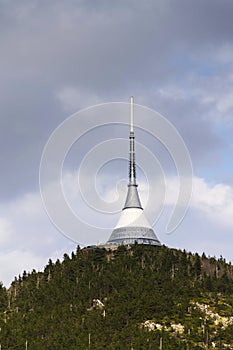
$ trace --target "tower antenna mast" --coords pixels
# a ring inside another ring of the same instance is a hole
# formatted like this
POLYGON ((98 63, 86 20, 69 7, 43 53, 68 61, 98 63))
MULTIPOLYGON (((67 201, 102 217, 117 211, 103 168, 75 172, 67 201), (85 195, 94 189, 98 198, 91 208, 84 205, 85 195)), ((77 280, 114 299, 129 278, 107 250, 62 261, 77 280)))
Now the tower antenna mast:
POLYGON ((135 152, 134 119, 134 100, 132 95, 130 98, 130 127, 129 140, 130 144, 129 155, 129 178, 128 189, 124 207, 123 207, 121 215, 118 222, 113 231, 106 245, 118 245, 122 244, 126 245, 133 244, 136 242, 142 244, 149 244, 153 245, 160 246, 161 244, 153 230, 151 225, 148 221, 143 211, 143 208, 141 204, 137 188, 136 177, 135 152))
POLYGON ((133 96, 131 96, 130 99, 130 137, 129 135, 130 143, 130 158, 129 181, 129 185, 136 185, 136 176, 135 157, 135 145, 134 138, 135 140, 134 131, 134 103, 133 96))
POLYGON ((133 126, 134 118, 134 114, 133 116, 134 112, 134 108, 133 103, 134 105, 134 99, 132 95, 130 98, 130 132, 134 132, 133 126))

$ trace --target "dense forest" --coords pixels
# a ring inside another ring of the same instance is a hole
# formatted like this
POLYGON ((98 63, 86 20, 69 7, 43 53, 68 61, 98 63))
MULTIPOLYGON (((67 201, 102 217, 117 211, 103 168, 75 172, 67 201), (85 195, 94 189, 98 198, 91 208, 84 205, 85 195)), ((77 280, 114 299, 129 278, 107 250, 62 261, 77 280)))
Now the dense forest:
POLYGON ((222 258, 217 259, 168 248, 135 244, 130 247, 121 246, 113 251, 102 248, 88 249, 78 249, 69 256, 65 254, 62 262, 58 260, 55 262, 49 261, 43 272, 25 272, 13 281, 9 290, 0 285, 0 349, 65 350, 88 350, 107 350, 190 349, 233 349, 233 267, 222 258))

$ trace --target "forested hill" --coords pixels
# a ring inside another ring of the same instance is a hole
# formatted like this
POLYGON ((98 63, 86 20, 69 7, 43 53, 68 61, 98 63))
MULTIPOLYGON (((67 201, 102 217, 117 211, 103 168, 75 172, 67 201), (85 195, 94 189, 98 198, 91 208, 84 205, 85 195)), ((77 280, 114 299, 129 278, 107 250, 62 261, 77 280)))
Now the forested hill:
POLYGON ((164 247, 146 246, 136 244, 130 248, 122 246, 113 252, 98 248, 94 249, 78 249, 70 257, 65 254, 63 261, 49 262, 43 272, 25 273, 14 281, 9 289, 0 288, 0 349, 57 350, 101 350, 105 349, 114 350, 204 349, 233 349, 233 267, 222 259, 209 258, 164 247))

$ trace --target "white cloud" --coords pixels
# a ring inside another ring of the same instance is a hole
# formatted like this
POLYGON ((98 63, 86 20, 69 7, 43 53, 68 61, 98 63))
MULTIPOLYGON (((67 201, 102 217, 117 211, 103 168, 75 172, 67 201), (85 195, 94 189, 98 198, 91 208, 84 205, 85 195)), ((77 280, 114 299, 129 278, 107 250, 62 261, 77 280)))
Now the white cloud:
POLYGON ((158 91, 159 95, 163 98, 175 100, 183 100, 188 97, 187 96, 189 92, 187 90, 180 88, 182 87, 174 86, 171 85, 167 87, 159 88, 158 91))
POLYGON ((46 257, 35 255, 32 251, 24 250, 19 250, 14 247, 15 249, 5 252, 1 252, 0 259, 0 264, 1 268, 0 275, 0 281, 4 281, 4 285, 9 286, 13 280, 15 275, 16 277, 20 274, 22 274, 24 270, 28 272, 33 269, 40 270, 45 266, 48 260, 46 257))
POLYGON ((217 107, 220 112, 225 113, 229 111, 233 106, 233 93, 228 93, 221 96, 221 97, 217 103, 217 107))
POLYGON ((225 64, 232 64, 233 50, 233 45, 229 43, 226 44, 222 46, 222 44, 216 51, 216 47, 215 49, 215 53, 214 56, 212 56, 217 62, 225 64))
POLYGON ((82 108, 86 108, 97 104, 103 102, 97 95, 92 92, 85 91, 81 89, 72 87, 65 87, 57 92, 55 95, 57 99, 61 102, 63 108, 66 112, 73 113, 77 111, 78 109, 82 108))
MULTIPOLYGON (((232 218, 233 210, 233 187, 222 183, 216 184, 208 184, 203 178, 193 177, 193 186, 192 197, 190 203, 190 210, 194 209, 199 211, 205 219, 209 221, 217 224, 223 227, 233 228, 233 222, 232 218)), ((166 200, 165 204, 169 206, 175 205, 174 204, 177 199, 179 187, 179 178, 167 178, 167 193, 166 200)))
POLYGON ((205 213, 208 219, 217 223, 225 227, 225 226, 233 228, 233 222, 232 218, 233 210, 233 187, 231 186, 220 183, 212 186, 206 183, 204 179, 194 178, 194 182, 193 195, 192 199, 191 206, 205 213))
POLYGON ((9 286, 10 282, 24 270, 30 271, 34 268, 38 270, 42 270, 46 264, 49 258, 61 258, 65 252, 69 253, 76 245, 60 234, 54 227, 47 216, 41 202, 40 193, 35 192, 25 194, 25 195, 10 202, 0 204, 1 217, 0 220, 0 241, 1 245, 0 250, 0 279, 5 285, 9 286))
POLYGON ((8 241, 11 238, 13 229, 11 222, 8 219, 4 218, 0 218, 0 244, 2 245, 8 241))

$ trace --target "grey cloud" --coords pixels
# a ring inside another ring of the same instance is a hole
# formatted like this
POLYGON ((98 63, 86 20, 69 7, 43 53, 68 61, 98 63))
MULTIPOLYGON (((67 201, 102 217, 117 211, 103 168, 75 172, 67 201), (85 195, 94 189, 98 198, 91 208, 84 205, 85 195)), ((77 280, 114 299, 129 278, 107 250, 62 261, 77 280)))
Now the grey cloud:
MULTIPOLYGON (((1 5, 0 37, 1 47, 0 69, 1 79, 1 108, 0 106, 2 154, 1 160, 3 184, 2 195, 12 191, 13 195, 27 187, 37 183, 37 174, 40 155, 44 144, 51 131, 66 116, 60 103, 55 96, 66 87, 76 87, 87 96, 93 94, 104 100, 126 99, 134 90, 138 95, 149 96, 148 105, 160 108, 175 123, 189 143, 193 154, 198 163, 202 158, 206 161, 209 155, 208 150, 223 146, 222 141, 214 134, 211 126, 201 118, 208 112, 197 99, 188 98, 178 101, 173 101, 158 95, 150 94, 151 90, 157 91, 162 86, 181 86, 191 93, 192 86, 184 86, 192 71, 196 74, 202 63, 199 57, 205 53, 207 59, 210 48, 220 47, 226 43, 232 44, 232 25, 231 16, 233 4, 229 1, 183 1, 150 1, 146 3, 131 1, 112 3, 101 1, 97 4, 90 1, 52 1, 48 2, 24 0, 20 2, 10 1, 3 1, 1 5), (203 143, 206 149, 203 154, 203 143)), ((77 106, 86 104, 82 100, 77 106)))
POLYGON ((47 139, 60 120, 61 113, 53 102, 51 96, 51 92, 40 86, 35 82, 30 81, 21 83, 17 82, 12 83, 12 87, 8 88, 2 88, 0 99, 0 144, 1 180, 0 191, 1 199, 22 194, 26 187, 29 191, 37 188, 38 180, 38 174, 40 159, 44 145, 47 139))
POLYGON ((14 71, 21 69, 26 76, 32 74, 36 79, 57 84, 76 84, 95 89, 105 93, 109 88, 122 89, 122 85, 128 87, 142 83, 146 86, 152 83, 161 81, 178 73, 173 70, 181 71, 182 69, 174 58, 174 53, 179 56, 179 51, 188 49, 190 54, 196 50, 209 50, 209 45, 222 44, 227 41, 231 42, 232 26, 231 15, 233 5, 229 2, 225 2, 225 6, 216 1, 206 2, 179 1, 175 3, 170 1, 148 2, 146 7, 144 3, 128 1, 124 3, 120 2, 112 8, 107 2, 100 2, 99 6, 94 5, 89 2, 69 1, 64 4, 60 1, 53 1, 49 3, 34 2, 34 7, 26 1, 17 6, 19 11, 11 9, 6 16, 10 19, 7 29, 2 32, 3 37, 3 62, 14 71))

